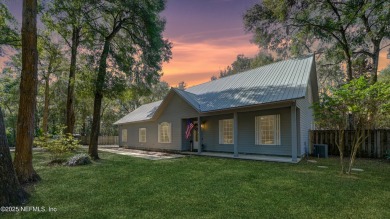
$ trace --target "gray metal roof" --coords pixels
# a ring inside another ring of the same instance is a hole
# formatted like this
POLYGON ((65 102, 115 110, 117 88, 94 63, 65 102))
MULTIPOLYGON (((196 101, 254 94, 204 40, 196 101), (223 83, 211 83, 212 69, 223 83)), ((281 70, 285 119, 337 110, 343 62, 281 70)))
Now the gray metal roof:
POLYGON ((116 125, 122 124, 126 123, 142 121, 151 119, 158 108, 162 102, 162 100, 161 100, 159 101, 158 101, 143 105, 131 112, 127 115, 116 122, 113 124, 116 125))
MULTIPOLYGON (((174 91, 191 105, 199 112, 206 112, 229 109, 230 108, 242 107, 302 98, 305 97, 310 75, 314 62, 314 56, 307 56, 309 57, 297 58, 278 62, 251 70, 212 81, 188 88, 185 91, 173 88, 174 91)), ((129 114, 114 124, 119 124, 146 120, 151 119, 162 101, 156 102, 144 105, 129 114)))
POLYGON ((190 102, 197 102, 201 112, 215 111, 230 108, 240 107, 281 101, 301 98, 305 96, 310 74, 315 57, 311 56, 310 57, 298 58, 278 62, 251 70, 219 79, 195 86, 189 88, 185 91, 192 95, 183 96, 190 102))

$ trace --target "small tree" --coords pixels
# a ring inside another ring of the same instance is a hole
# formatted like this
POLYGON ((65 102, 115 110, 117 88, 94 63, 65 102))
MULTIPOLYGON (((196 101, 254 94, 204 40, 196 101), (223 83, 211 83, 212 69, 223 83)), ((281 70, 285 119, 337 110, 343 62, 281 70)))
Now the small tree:
POLYGON ((322 96, 322 101, 313 105, 314 113, 317 124, 324 128, 336 129, 338 133, 338 137, 336 144, 339 150, 340 154, 341 171, 344 173, 344 163, 343 158, 345 141, 344 143, 344 135, 348 122, 350 113, 353 117, 352 124, 355 130, 355 134, 352 140, 349 164, 346 173, 350 174, 355 161, 356 154, 359 147, 366 138, 365 133, 366 129, 375 127, 376 121, 381 118, 389 115, 390 103, 390 84, 380 82, 370 85, 365 77, 360 77, 351 81, 348 83, 343 85, 339 88, 331 89, 332 95, 324 94, 322 96))

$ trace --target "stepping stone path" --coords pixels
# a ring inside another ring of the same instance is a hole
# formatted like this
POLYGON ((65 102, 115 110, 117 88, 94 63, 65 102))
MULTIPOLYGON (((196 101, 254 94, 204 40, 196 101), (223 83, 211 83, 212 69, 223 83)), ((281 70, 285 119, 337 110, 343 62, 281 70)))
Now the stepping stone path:
POLYGON ((354 168, 350 169, 353 171, 361 172, 365 171, 362 169, 354 168))
POLYGON ((322 168, 325 169, 329 167, 325 166, 316 166, 319 168, 322 168))

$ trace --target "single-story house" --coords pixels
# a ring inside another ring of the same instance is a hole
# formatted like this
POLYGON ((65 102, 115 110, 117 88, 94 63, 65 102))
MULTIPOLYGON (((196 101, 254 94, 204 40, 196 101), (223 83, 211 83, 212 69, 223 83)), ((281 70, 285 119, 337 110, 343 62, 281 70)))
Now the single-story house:
POLYGON ((232 157, 238 157, 246 155, 266 155, 290 157, 292 162, 296 162, 307 153, 309 145, 309 130, 313 123, 313 113, 310 107, 314 101, 318 101, 318 88, 314 55, 281 61, 247 71, 197 85, 184 90, 172 88, 163 100, 143 105, 114 123, 119 126, 119 136, 120 146, 140 149, 157 150, 169 150, 186 152, 195 151, 200 154, 213 152, 222 153, 230 153, 232 157))

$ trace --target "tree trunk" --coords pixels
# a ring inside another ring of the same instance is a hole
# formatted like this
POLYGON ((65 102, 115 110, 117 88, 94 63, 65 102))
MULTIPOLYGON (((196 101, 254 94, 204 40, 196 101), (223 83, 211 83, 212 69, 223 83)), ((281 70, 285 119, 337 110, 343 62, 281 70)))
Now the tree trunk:
POLYGON ((340 156, 339 156, 340 158, 341 172, 343 175, 344 171, 344 155, 345 141, 344 142, 345 130, 343 129, 338 131, 338 143, 336 144, 339 151, 340 156))
POLYGON ((49 90, 50 86, 49 84, 51 68, 51 59, 49 64, 48 71, 48 72, 46 76, 45 77, 45 85, 44 102, 44 106, 43 119, 42 126, 43 134, 47 134, 48 130, 48 125, 49 107, 49 90))
POLYGON ((36 26, 37 6, 37 0, 23 0, 23 7, 22 32, 22 70, 20 86, 20 97, 18 115, 17 130, 16 145, 15 158, 14 162, 16 173, 20 183, 33 182, 40 179, 33 168, 32 161, 32 150, 34 134, 34 124, 36 103, 37 85, 37 63, 38 59, 37 42, 37 30, 36 26))
POLYGON ((347 70, 347 80, 348 82, 352 80, 353 78, 352 63, 351 56, 349 52, 350 51, 347 51, 350 49, 346 48, 349 49, 346 51, 344 51, 347 61, 347 66, 346 64, 347 70))
POLYGON ((371 83, 373 84, 377 82, 378 66, 379 62, 380 44, 381 41, 373 41, 374 47, 373 55, 372 58, 373 62, 372 75, 371 83))
POLYGON ((106 69, 107 65, 106 63, 108 55, 110 44, 110 40, 106 39, 100 60, 99 67, 98 77, 97 78, 95 94, 94 103, 93 119, 92 126, 91 135, 89 147, 89 155, 90 155, 92 159, 99 159, 98 152, 98 138, 100 131, 101 109, 102 102, 103 96, 103 91, 106 74, 106 69))
POLYGON ((74 98, 75 78, 76 67, 77 57, 77 50, 79 45, 80 39, 80 33, 81 29, 82 28, 73 26, 72 38, 71 57, 71 61, 69 74, 68 89, 67 98, 67 102, 66 111, 67 109, 66 118, 66 133, 70 133, 73 134, 74 132, 75 117, 74 108, 75 96, 74 98))
POLYGON ((10 152, 7 141, 4 122, 3 117, 2 110, 0 107, 0 206, 4 206, 17 205, 24 204, 27 200, 27 194, 20 185, 15 173, 10 152))
POLYGON ((355 134, 353 141, 351 150, 349 166, 348 169, 347 174, 351 174, 352 169, 355 162, 355 160, 358 149, 365 138, 365 134, 364 129, 356 129, 355 134))

